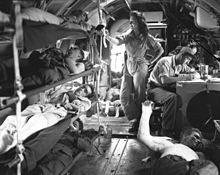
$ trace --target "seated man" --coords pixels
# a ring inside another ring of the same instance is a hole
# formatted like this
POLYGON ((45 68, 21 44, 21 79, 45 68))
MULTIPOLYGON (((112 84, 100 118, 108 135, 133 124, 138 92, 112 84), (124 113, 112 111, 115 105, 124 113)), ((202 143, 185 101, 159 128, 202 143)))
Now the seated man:
MULTIPOLYGON (((34 104, 27 107, 21 114, 20 127, 19 138, 22 142, 31 135, 36 132, 56 124, 58 122, 66 117, 68 113, 72 113, 76 114, 78 112, 84 112, 88 110, 91 106, 91 102, 85 96, 89 97, 93 92, 92 88, 90 86, 83 85, 79 87, 73 92, 72 90, 68 91, 67 90, 61 94, 56 91, 57 96, 52 96, 55 97, 51 99, 50 103, 44 104, 45 105, 39 104, 34 104), (89 88, 86 90, 84 89, 89 88), (62 96, 62 98, 59 97, 62 96)), ((17 142, 17 126, 16 128, 17 123, 17 119, 16 115, 9 115, 0 127, 0 155, 6 152, 15 146, 17 142)))
POLYGON ((159 158, 155 163, 152 170, 154 175, 184 175, 188 174, 191 175, 195 174, 214 175, 218 175, 218 169, 215 164, 208 160, 203 159, 199 159, 199 155, 188 146, 193 145, 197 145, 200 140, 196 138, 196 134, 191 133, 187 136, 187 139, 182 139, 183 143, 173 143, 169 137, 164 137, 154 136, 150 135, 149 121, 152 111, 152 102, 147 101, 142 104, 142 114, 139 127, 138 134, 138 139, 144 143, 149 149, 160 154, 159 158))
POLYGON ((155 66, 150 74, 148 82, 147 93, 148 99, 154 102, 159 103, 163 105, 163 113, 162 130, 162 134, 167 135, 167 134, 171 135, 175 128, 176 120, 177 100, 177 96, 175 92, 176 84, 177 81, 191 80, 195 78, 200 78, 199 74, 193 69, 187 66, 192 59, 194 54, 195 54, 194 50, 188 47, 183 47, 177 55, 167 56, 160 59, 155 66))

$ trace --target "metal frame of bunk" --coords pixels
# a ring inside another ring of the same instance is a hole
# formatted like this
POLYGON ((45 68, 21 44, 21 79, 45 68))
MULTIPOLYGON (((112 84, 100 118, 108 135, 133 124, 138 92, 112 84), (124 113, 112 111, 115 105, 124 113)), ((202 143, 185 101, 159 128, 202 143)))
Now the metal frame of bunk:
MULTIPOLYGON (((60 85, 70 81, 74 80, 78 78, 87 76, 98 72, 101 68, 101 66, 97 65, 95 65, 92 69, 82 72, 81 73, 70 76, 67 78, 57 82, 53 84, 43 86, 29 91, 23 93, 24 97, 26 98, 42 92, 43 92, 52 88, 60 85)), ((19 97, 17 96, 12 97, 4 98, 0 103, 0 107, 1 109, 11 105, 12 104, 16 103, 19 99, 19 97)), ((96 73, 95 75, 97 76, 96 73)))

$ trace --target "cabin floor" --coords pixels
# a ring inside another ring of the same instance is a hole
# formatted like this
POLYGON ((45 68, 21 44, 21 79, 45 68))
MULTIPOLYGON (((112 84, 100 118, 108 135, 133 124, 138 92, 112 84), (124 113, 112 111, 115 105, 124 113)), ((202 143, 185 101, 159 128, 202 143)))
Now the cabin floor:
MULTIPOLYGON (((84 129, 94 128, 96 131, 100 125, 109 126, 112 128, 113 137, 111 139, 101 136, 96 139, 93 143, 92 149, 88 152, 81 153, 79 157, 70 169, 68 169, 68 175, 131 175, 150 175, 151 171, 150 169, 143 160, 152 153, 144 144, 137 140, 136 135, 128 133, 128 130, 131 126, 131 124, 126 117, 115 118, 113 117, 105 117, 95 115, 89 118, 82 116, 81 119, 84 124, 84 129)), ((219 157, 220 153, 220 134, 218 134, 216 142, 217 149, 212 154, 212 158, 218 167, 220 168, 220 161, 219 157)))
POLYGON ((93 129, 98 129, 98 120, 101 125, 107 125, 112 128, 113 136, 111 140, 101 137, 97 138, 93 144, 92 150, 88 153, 83 153, 69 171, 69 175, 122 175, 150 175, 150 171, 142 161, 142 159, 148 156, 150 152, 148 148, 136 139, 136 136, 129 133, 128 130, 131 126, 130 122, 128 121, 126 117, 115 118, 113 117, 100 117, 94 116, 90 118, 82 117, 81 119, 84 124, 84 129, 95 128, 93 129))
POLYGON ((92 175, 90 174, 97 175, 150 175, 150 169, 146 167, 146 166, 142 161, 142 159, 149 155, 149 150, 141 143, 136 140, 138 139, 128 138, 112 138, 108 144, 102 142, 102 138, 98 138, 94 143, 92 150, 88 153, 83 153, 79 159, 72 167, 69 171, 69 175, 92 175))
POLYGON ((128 132, 129 129, 131 128, 132 124, 126 117, 117 117, 119 118, 102 116, 100 113, 99 117, 97 114, 89 118, 85 116, 84 115, 79 118, 82 120, 84 127, 84 129, 88 129, 92 128, 96 130, 98 130, 98 129, 100 125, 107 126, 107 125, 112 128, 112 131, 113 135, 116 135, 120 137, 127 137, 125 136, 132 137, 134 136, 137 137, 133 134, 128 132))

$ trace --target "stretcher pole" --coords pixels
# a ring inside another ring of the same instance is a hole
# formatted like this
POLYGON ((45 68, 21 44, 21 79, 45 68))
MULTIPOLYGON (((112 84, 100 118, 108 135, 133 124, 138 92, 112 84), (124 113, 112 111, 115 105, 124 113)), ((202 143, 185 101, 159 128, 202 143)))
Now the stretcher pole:
MULTIPOLYGON (((101 72, 101 68, 98 72, 98 74, 96 74, 96 92, 97 98, 96 96, 97 100, 97 107, 98 123, 99 128, 101 124, 100 121, 99 106, 99 101, 97 93, 98 95, 99 91, 100 81, 101 72)), ((98 8, 99 24, 103 23, 102 22, 102 14, 100 0, 97 1, 98 5, 97 3, 98 8)), ((100 41, 99 56, 99 61, 101 64, 102 54, 102 42, 103 38, 101 34, 100 37, 100 41)))
POLYGON ((13 2, 14 8, 15 28, 15 32, 13 38, 13 54, 14 60, 15 80, 15 87, 16 95, 18 96, 18 100, 16 104, 16 120, 17 124, 16 128, 17 132, 17 146, 16 144, 17 155, 16 155, 19 160, 17 164, 17 175, 21 175, 21 163, 23 160, 23 154, 24 148, 22 142, 19 137, 20 135, 20 131, 21 111, 21 106, 22 102, 25 97, 25 96, 22 92, 23 86, 21 82, 21 78, 19 65, 19 61, 18 48, 21 47, 22 49, 23 45, 23 36, 22 23, 22 19, 19 15, 21 10, 21 1, 15 0, 13 2))

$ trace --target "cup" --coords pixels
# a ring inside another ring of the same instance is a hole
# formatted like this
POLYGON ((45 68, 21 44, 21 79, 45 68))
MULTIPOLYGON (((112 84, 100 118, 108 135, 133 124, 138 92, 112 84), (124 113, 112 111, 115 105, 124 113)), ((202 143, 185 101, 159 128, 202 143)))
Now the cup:
POLYGON ((208 65, 200 65, 200 75, 202 79, 204 79, 208 77, 208 73, 209 67, 208 65))

